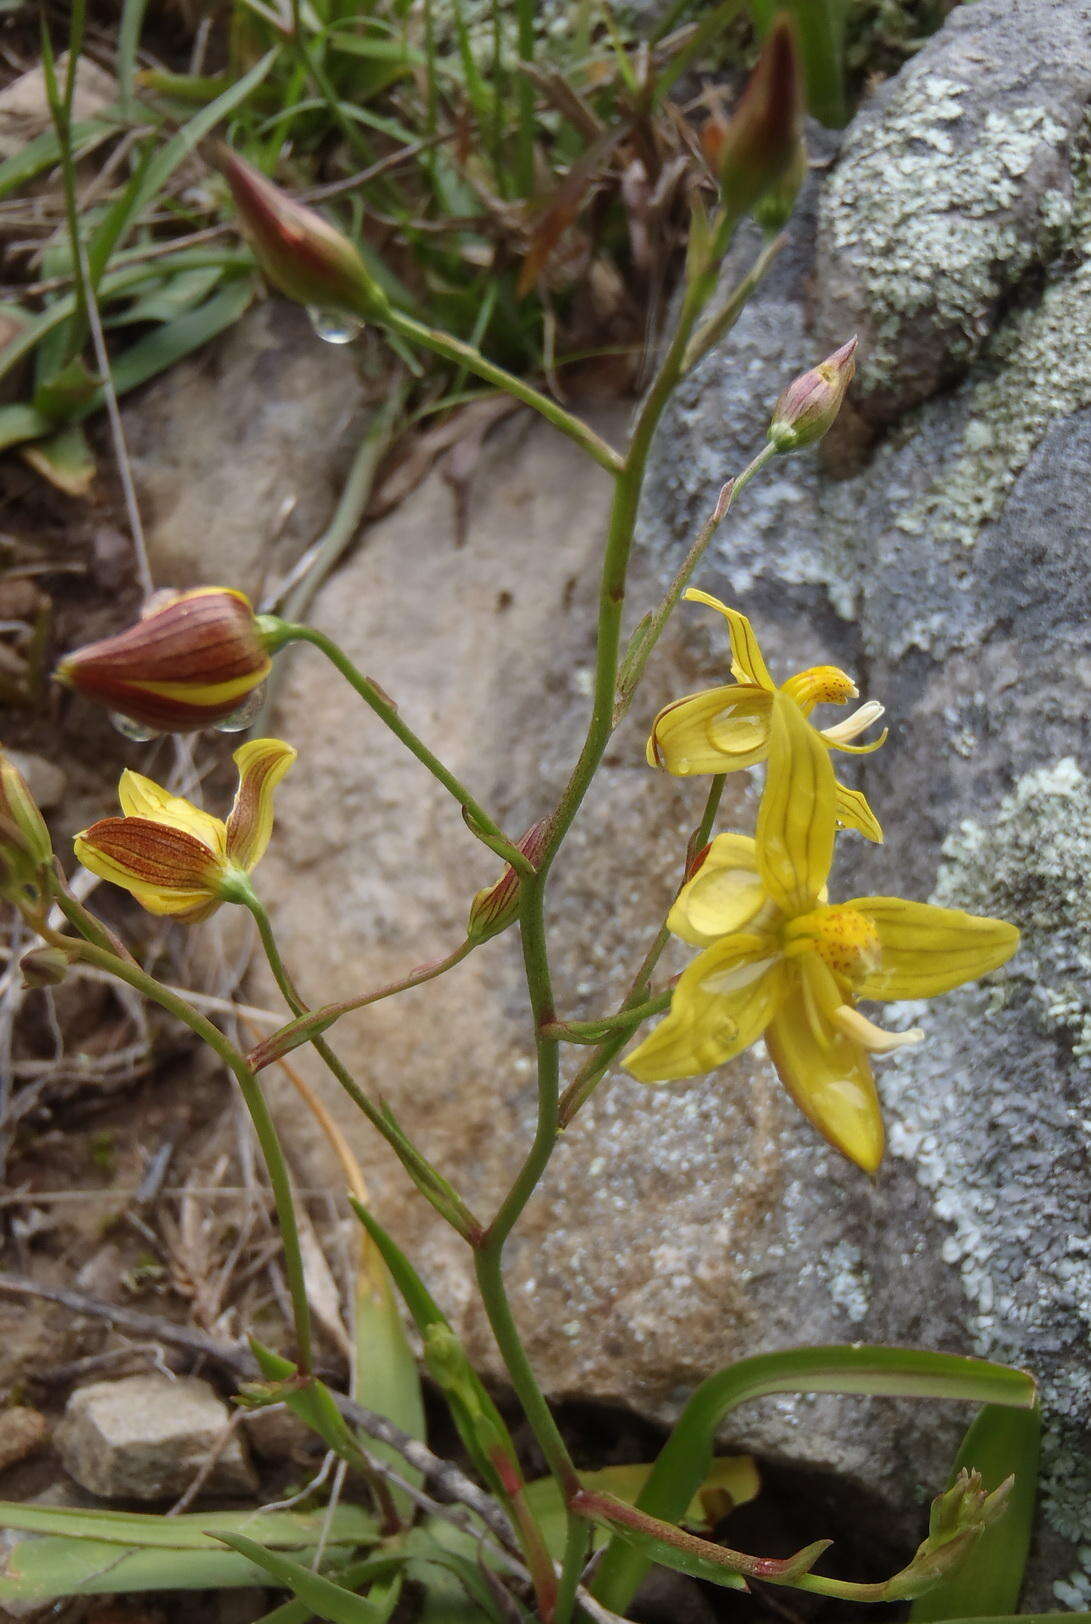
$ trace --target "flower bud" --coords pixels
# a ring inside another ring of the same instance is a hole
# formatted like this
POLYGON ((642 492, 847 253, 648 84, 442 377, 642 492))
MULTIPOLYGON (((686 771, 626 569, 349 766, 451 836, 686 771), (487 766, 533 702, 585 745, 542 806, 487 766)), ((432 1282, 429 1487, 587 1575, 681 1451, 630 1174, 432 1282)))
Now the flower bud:
POLYGON ((272 665, 261 628, 245 595, 226 588, 201 588, 154 598, 139 621, 121 633, 79 649, 62 659, 55 673, 56 679, 138 724, 163 732, 187 732, 210 726, 232 714, 265 679, 272 665))
POLYGON ((0 750, 0 891, 8 887, 20 887, 34 883, 39 869, 53 861, 53 851, 47 826, 23 776, 9 759, 0 750))
POLYGON ((310 307, 341 309, 364 317, 387 304, 386 296, 352 243, 318 211, 296 201, 228 147, 218 146, 215 159, 231 190, 240 221, 259 266, 268 281, 288 297, 310 307))
POLYGON ((787 16, 776 19, 737 107, 726 127, 709 132, 704 148, 714 161, 726 210, 738 217, 748 212, 798 164, 802 143, 802 88, 795 37, 787 16))
POLYGON ((62 984, 71 965, 77 955, 75 951, 56 946, 42 945, 28 950, 21 958, 19 962, 23 988, 29 990, 51 987, 62 984))
POLYGON ((787 453, 809 446, 823 437, 837 417, 848 385, 854 374, 858 339, 854 336, 822 363, 796 378, 782 394, 775 405, 767 435, 778 453, 787 453))
MULTIPOLYGON (((505 869, 499 881, 477 893, 473 899, 467 924, 467 937, 476 943, 485 941, 507 929, 518 918, 520 895, 520 875, 509 865, 505 869)), ((548 828, 548 820, 543 820, 531 826, 517 844, 518 848, 534 864, 544 846, 548 828)))

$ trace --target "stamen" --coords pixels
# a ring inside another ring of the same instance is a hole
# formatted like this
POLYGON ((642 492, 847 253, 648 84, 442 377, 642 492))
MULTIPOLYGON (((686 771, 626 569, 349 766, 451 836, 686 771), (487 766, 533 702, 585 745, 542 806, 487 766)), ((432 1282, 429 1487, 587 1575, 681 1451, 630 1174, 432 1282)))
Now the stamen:
POLYGON ((900 1032, 892 1032, 880 1027, 850 1005, 842 1005, 832 1012, 832 1020, 839 1030, 870 1052, 880 1054, 891 1052, 901 1047, 923 1041, 924 1033, 921 1029, 915 1028, 900 1032))
POLYGON ((835 746, 841 746, 850 742, 856 738, 884 714, 885 708, 881 703, 873 700, 865 703, 837 724, 821 730, 827 742, 835 746))

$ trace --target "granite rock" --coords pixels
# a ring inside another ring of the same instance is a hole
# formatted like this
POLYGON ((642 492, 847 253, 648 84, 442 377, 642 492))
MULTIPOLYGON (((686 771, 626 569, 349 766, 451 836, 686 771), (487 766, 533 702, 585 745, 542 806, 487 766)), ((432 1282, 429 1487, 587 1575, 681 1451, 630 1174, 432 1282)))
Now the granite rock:
POLYGON ((90 1384, 73 1392, 54 1438, 65 1468, 81 1487, 105 1499, 166 1500, 182 1496, 214 1450, 220 1450, 207 1479, 205 1493, 244 1495, 257 1486, 237 1432, 220 1448, 230 1418, 227 1408, 208 1384, 197 1378, 167 1378, 156 1373, 90 1384))

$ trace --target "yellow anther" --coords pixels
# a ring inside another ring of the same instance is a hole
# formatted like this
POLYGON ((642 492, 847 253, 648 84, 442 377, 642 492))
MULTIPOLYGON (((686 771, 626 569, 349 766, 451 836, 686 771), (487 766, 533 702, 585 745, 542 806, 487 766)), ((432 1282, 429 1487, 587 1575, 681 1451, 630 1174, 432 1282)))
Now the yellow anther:
POLYGON ((805 715, 809 715, 816 705, 823 703, 842 704, 858 696, 858 690, 850 677, 836 666, 824 665, 803 670, 783 683, 781 691, 795 699, 805 715))

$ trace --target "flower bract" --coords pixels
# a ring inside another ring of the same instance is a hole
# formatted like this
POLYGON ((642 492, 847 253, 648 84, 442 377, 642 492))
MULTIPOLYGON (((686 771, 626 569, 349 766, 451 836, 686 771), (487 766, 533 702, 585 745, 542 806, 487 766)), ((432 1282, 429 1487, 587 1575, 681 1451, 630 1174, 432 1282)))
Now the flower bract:
POLYGON ((161 732, 184 732, 211 726, 234 712, 268 676, 271 661, 258 621, 244 593, 211 586, 154 598, 140 620, 115 636, 90 644, 66 656, 57 667, 56 679, 138 723, 161 732))
POLYGON ((922 1032, 886 1032, 855 1007, 857 998, 882 1001, 933 997, 1000 966, 1015 952, 1019 932, 1006 922, 893 897, 869 896, 831 905, 826 892, 837 819, 833 771, 827 746, 796 704, 781 691, 769 705, 768 776, 754 840, 735 834, 720 835, 678 897, 667 922, 674 934, 703 949, 680 976, 667 1018, 625 1059, 626 1068, 639 1080, 653 1084, 698 1075, 721 1065, 763 1036, 781 1081, 813 1125, 837 1150, 869 1172, 881 1161, 885 1135, 869 1057, 921 1039, 922 1032))
MULTIPOLYGON (((704 591, 688 589, 686 599, 707 605, 725 616, 730 636, 734 682, 680 698, 664 707, 655 718, 645 753, 649 764, 677 775, 721 774, 745 769, 764 761, 768 753, 773 702, 778 693, 791 699, 803 717, 809 718, 817 705, 824 703, 842 704, 859 696, 851 677, 835 666, 817 666, 799 672, 778 688, 770 675, 751 624, 745 616, 704 591)), ((852 742, 884 714, 882 705, 870 700, 837 725, 814 731, 827 747, 853 753, 870 753, 884 743, 886 732, 863 746, 852 742)), ((836 783, 836 820, 841 827, 854 828, 871 841, 882 842, 882 828, 862 793, 836 783)))
POLYGON ((132 770, 124 771, 118 788, 123 817, 100 820, 75 838, 76 857, 93 873, 128 890, 148 911, 194 922, 208 917, 225 900, 230 900, 263 855, 272 833, 274 789, 294 762, 297 753, 281 740, 251 740, 233 752, 240 783, 226 823, 132 770))

